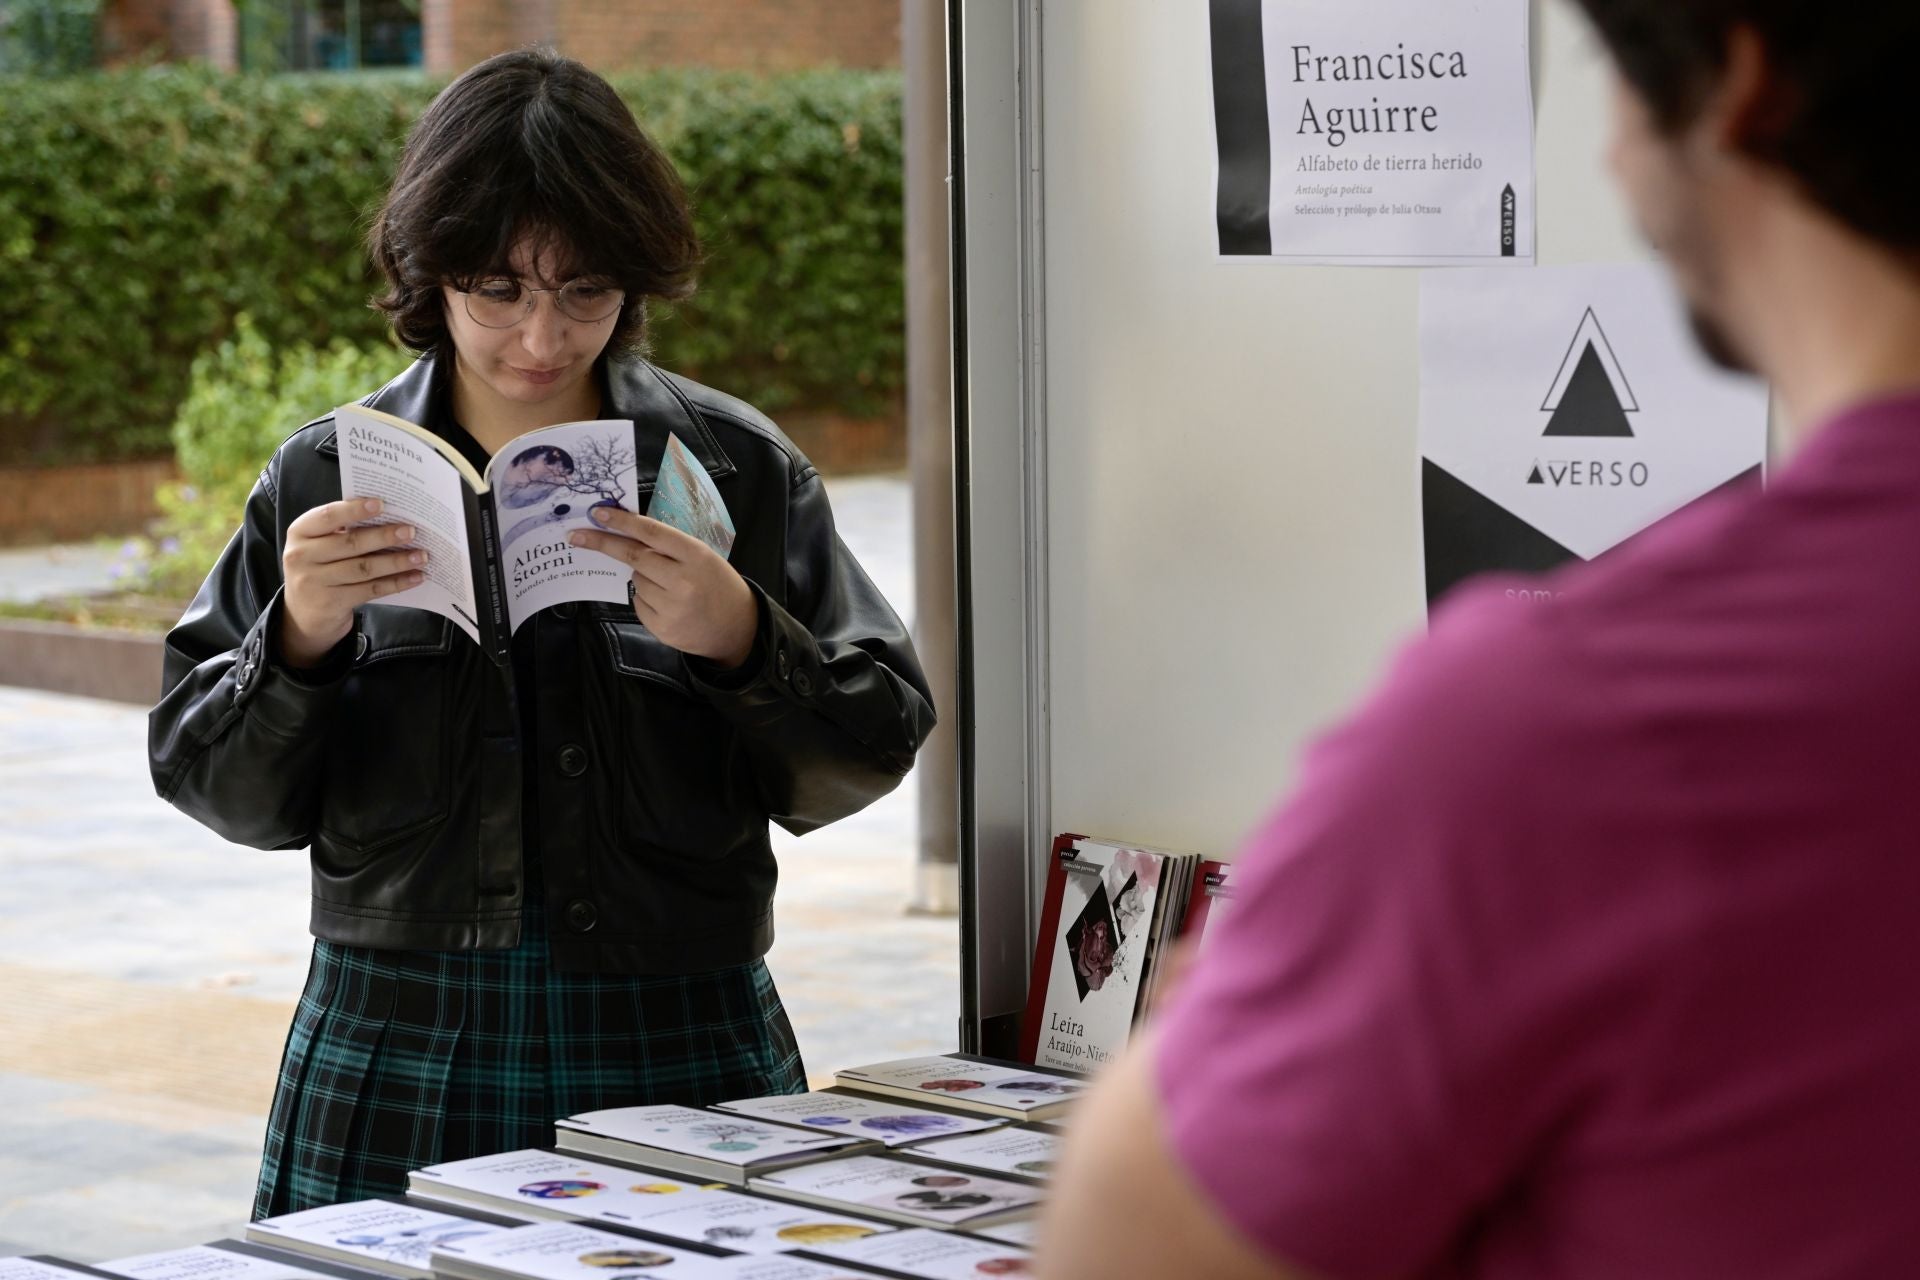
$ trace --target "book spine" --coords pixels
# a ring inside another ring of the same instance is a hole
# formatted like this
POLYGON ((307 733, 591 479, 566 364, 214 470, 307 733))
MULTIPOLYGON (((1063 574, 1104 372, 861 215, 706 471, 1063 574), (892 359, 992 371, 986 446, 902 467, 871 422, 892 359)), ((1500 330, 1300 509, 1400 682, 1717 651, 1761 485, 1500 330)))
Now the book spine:
POLYGON ((1021 1030, 1020 1059, 1030 1065, 1036 1060, 1044 1012, 1053 951, 1061 915, 1066 877, 1063 861, 1073 855, 1075 844, 1085 838, 1074 834, 1064 833, 1056 837, 1050 853, 1047 881, 1031 971, 1027 1006, 1021 1030))
POLYGON ((481 534, 485 603, 489 618, 485 639, 489 654, 497 666, 505 667, 510 659, 511 630, 505 602, 505 584, 501 562, 496 513, 492 494, 478 495, 477 505, 481 534))

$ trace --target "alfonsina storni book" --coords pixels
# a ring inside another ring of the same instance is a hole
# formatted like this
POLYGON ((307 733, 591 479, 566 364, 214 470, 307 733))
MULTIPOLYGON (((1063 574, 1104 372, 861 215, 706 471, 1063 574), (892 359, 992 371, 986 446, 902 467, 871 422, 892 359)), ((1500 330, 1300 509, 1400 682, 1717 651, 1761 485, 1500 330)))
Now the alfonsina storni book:
POLYGON ((671 433, 644 458, 631 419, 566 422, 517 435, 477 468, 451 443, 423 427, 364 405, 336 408, 332 443, 338 455, 343 498, 380 500, 381 509, 355 525, 408 524, 414 535, 400 547, 425 551, 424 582, 371 601, 375 606, 419 609, 442 615, 503 664, 512 635, 532 614, 558 604, 583 602, 626 603, 631 573, 624 561, 569 543, 571 531, 596 527, 592 512, 602 506, 646 514, 703 540, 723 557, 731 551, 735 526, 713 478, 681 440, 671 433))

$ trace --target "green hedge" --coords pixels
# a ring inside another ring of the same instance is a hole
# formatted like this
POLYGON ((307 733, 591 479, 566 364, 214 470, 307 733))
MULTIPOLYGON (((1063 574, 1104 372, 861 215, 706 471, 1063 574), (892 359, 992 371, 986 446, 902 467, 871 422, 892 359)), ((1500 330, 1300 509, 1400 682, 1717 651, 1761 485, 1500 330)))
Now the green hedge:
MULTIPOLYGON (((240 77, 179 64, 66 78, 6 80, 0 134, 0 459, 71 460, 163 452, 196 355, 227 338, 244 310, 273 347, 377 346, 388 341, 384 319, 365 305, 374 285, 360 244, 367 218, 380 199, 408 125, 441 84, 415 75, 240 77)), ((901 387, 904 326, 899 75, 821 70, 769 78, 672 70, 611 77, 687 178, 709 257, 698 296, 655 315, 655 353, 661 362, 775 411, 798 404, 871 412, 901 387)))

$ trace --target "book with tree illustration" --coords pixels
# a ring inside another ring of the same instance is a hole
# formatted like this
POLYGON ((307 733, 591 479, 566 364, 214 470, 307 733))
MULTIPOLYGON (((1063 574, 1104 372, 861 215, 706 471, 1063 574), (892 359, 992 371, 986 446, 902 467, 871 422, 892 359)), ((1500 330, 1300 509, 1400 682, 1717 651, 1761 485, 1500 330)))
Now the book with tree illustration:
MULTIPOLYGON (((630 569, 612 556, 570 544, 570 531, 595 527, 591 514, 597 506, 634 511, 642 484, 631 420, 572 421, 519 435, 494 454, 482 473, 453 445, 414 423, 359 404, 335 410, 343 498, 379 498, 383 509, 364 524, 406 524, 415 536, 402 546, 427 552, 423 583, 374 600, 375 605, 420 608, 443 615, 504 664, 510 637, 534 612, 563 602, 627 602, 630 569)), ((646 514, 700 538, 724 557, 732 549, 733 525, 712 479, 676 436, 669 435, 646 514)))

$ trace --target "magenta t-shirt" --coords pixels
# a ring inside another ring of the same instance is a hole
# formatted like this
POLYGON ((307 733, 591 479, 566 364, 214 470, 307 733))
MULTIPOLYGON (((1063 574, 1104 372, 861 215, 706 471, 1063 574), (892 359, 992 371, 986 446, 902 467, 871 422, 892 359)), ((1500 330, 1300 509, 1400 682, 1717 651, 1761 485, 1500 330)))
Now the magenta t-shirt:
POLYGON ((1557 603, 1518 604, 1500 583, 1465 590, 1358 717, 1314 746, 1295 794, 1244 851, 1233 913, 1161 1020, 1156 1074, 1174 1153, 1226 1218, 1276 1258, 1336 1280, 1385 1276, 1616 1280, 1836 1280, 1920 1276, 1920 394, 1856 409, 1823 429, 1770 488, 1701 503, 1597 563, 1556 575, 1557 603))

